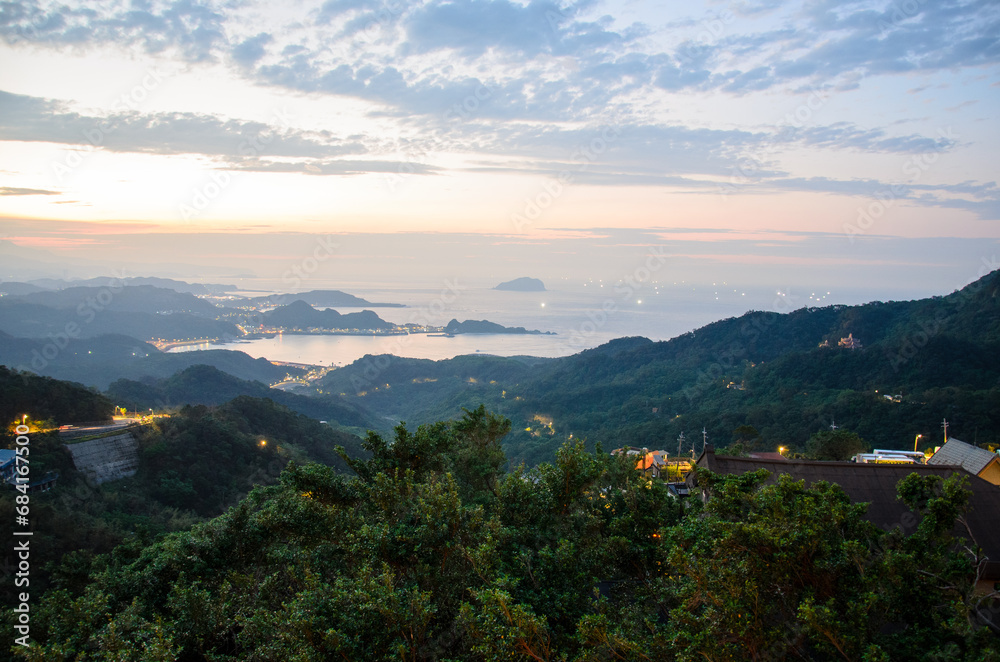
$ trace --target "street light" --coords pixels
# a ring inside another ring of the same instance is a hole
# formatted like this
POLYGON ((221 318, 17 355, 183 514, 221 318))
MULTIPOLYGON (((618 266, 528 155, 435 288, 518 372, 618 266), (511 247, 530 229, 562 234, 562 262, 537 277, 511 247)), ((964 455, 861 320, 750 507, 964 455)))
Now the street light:
POLYGON ((918 441, 922 436, 922 434, 917 434, 915 438, 914 445, 914 452, 918 451, 917 450, 917 445, 918 441))
POLYGON ((787 449, 787 448, 783 446, 779 446, 778 450, 779 454, 783 454, 787 449))

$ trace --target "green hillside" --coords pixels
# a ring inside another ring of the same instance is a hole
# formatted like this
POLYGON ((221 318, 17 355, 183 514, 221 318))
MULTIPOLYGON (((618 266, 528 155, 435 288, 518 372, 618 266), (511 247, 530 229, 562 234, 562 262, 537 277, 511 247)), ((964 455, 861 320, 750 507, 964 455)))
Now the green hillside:
POLYGON ((222 349, 212 349, 193 352, 162 352, 150 344, 125 335, 109 334, 93 338, 73 339, 59 347, 50 339, 16 338, 0 332, 0 364, 60 379, 78 382, 99 388, 106 388, 112 382, 119 379, 167 378, 179 371, 194 365, 210 365, 239 379, 269 383, 281 381, 288 375, 301 375, 305 371, 289 366, 278 366, 263 358, 255 359, 242 352, 222 349))
POLYGON ((375 425, 368 414, 341 399, 308 397, 270 388, 261 382, 238 379, 212 366, 204 365, 195 365, 184 369, 167 378, 149 378, 142 381, 123 379, 114 381, 106 391, 106 395, 118 405, 131 410, 143 411, 149 408, 160 410, 187 404, 219 405, 239 396, 249 396, 255 398, 267 398, 292 410, 318 420, 335 421, 343 426, 366 429, 375 425))
MULTIPOLYGON (((140 463, 135 476, 97 485, 75 469, 70 454, 56 432, 30 433, 30 466, 33 477, 57 470, 59 479, 52 491, 30 495, 30 510, 35 533, 32 539, 32 588, 38 593, 47 588, 82 586, 95 555, 108 553, 121 543, 132 540, 147 545, 157 534, 188 529, 195 523, 221 514, 236 504, 257 485, 272 485, 289 462, 318 462, 343 473, 350 471, 335 449, 342 446, 357 458, 365 455, 359 438, 297 413, 270 400, 241 396, 217 407, 187 406, 136 431, 140 463), (45 567, 62 563, 58 569, 45 567)), ((5 412, 11 403, 21 404, 30 397, 37 405, 28 411, 34 419, 49 414, 57 424, 111 412, 112 403, 103 396, 64 382, 1 370, 5 412), (73 409, 67 402, 91 403, 89 410, 73 409)), ((0 490, 0 516, 13 523, 16 491, 0 490)), ((3 590, 4 605, 11 605, 15 587, 8 581, 3 590)), ((13 436, 5 441, 4 448, 14 447, 13 436)))
POLYGON ((0 418, 4 423, 3 429, 5 435, 11 434, 7 428, 13 420, 21 420, 23 415, 28 415, 30 419, 38 421, 50 420, 61 424, 109 420, 113 413, 113 403, 106 397, 81 385, 10 369, 0 364, 0 418))
POLYGON ((875 447, 906 448, 921 433, 928 444, 938 437, 941 419, 948 418, 952 435, 979 444, 1000 442, 1000 272, 995 272, 951 295, 914 301, 799 309, 788 313, 756 312, 716 322, 663 343, 627 337, 563 359, 539 360, 469 356, 438 362, 371 356, 326 375, 324 387, 353 399, 374 413, 414 423, 458 415, 462 408, 484 403, 513 420, 514 430, 504 443, 510 457, 534 463, 551 459, 556 448, 571 435, 611 447, 630 445, 676 449, 679 433, 700 444, 704 428, 710 441, 722 447, 733 441, 733 429, 747 423, 762 432, 761 448, 773 451, 780 445, 800 450, 811 435, 833 423, 855 431, 875 447), (861 349, 838 348, 839 340, 850 336, 864 344, 861 349))

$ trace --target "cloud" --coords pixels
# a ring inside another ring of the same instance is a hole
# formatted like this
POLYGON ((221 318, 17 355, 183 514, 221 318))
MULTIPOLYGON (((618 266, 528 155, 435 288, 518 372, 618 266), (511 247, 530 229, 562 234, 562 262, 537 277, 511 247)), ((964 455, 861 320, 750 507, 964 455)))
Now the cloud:
POLYGON ((245 40, 233 47, 231 54, 233 59, 242 66, 251 66, 266 55, 266 46, 273 41, 273 37, 266 33, 261 33, 245 40))
POLYGON ((43 5, 37 0, 26 0, 18 3, 6 2, 0 8, 0 37, 10 45, 25 41, 37 44, 60 46, 76 46, 90 43, 140 46, 148 53, 160 53, 174 48, 183 59, 194 62, 214 60, 214 52, 226 43, 224 24, 227 18, 223 11, 199 0, 151 1, 134 2, 126 6, 96 6, 92 3, 83 3, 76 7, 60 4, 55 6, 43 5))
POLYGON ((677 91, 689 88, 699 88, 711 79, 711 73, 708 69, 684 68, 679 67, 672 63, 668 63, 659 69, 655 77, 655 85, 665 90, 672 91, 677 91))
POLYGON ((441 173, 442 169, 432 165, 410 161, 372 160, 348 160, 302 161, 295 162, 262 160, 262 161, 242 163, 235 166, 231 169, 243 171, 287 173, 299 173, 313 175, 355 175, 369 173, 389 173, 403 176, 416 174, 427 175, 441 173))
MULTIPOLYGON (((329 0, 324 2, 319 11, 316 20, 318 24, 324 25, 352 10, 379 10, 380 4, 371 0, 329 0)), ((392 12, 388 9, 389 5, 383 5, 386 14, 398 13, 400 12, 392 12)), ((394 8, 399 6, 397 3, 394 8)))
POLYGON ((9 187, 0 187, 0 196, 15 196, 38 195, 60 195, 60 192, 51 190, 27 188, 9 187))
MULTIPOLYGON (((111 151, 162 154, 194 153, 215 157, 229 169, 262 172, 298 173, 322 176, 347 176, 370 172, 423 175, 442 174, 444 167, 434 164, 435 154, 465 151, 493 155, 462 169, 468 172, 515 173, 553 179, 568 173, 573 184, 604 186, 653 186, 715 195, 746 156, 800 146, 878 152, 920 153, 950 149, 955 142, 914 135, 890 136, 878 129, 863 129, 844 122, 824 127, 755 131, 648 124, 595 125, 573 128, 545 124, 508 122, 500 125, 440 120, 415 125, 421 129, 414 140, 396 141, 359 136, 340 137, 330 132, 305 132, 290 127, 291 119, 277 116, 273 125, 192 113, 141 113, 126 111, 99 118, 80 114, 60 101, 0 92, 0 140, 38 141, 87 146, 111 151)), ((776 190, 789 190, 871 196, 891 185, 876 181, 791 177, 776 164, 755 156, 752 184, 741 180, 737 193, 752 194, 776 190)), ((899 194, 919 204, 977 210, 992 215, 997 194, 995 187, 969 182, 950 192, 945 186, 926 189, 920 197, 910 188, 899 194)))
POLYGON ((996 64, 1000 59, 1000 6, 991 0, 945 0, 913 3, 818 0, 800 5, 773 0, 737 3, 711 18, 712 31, 691 21, 675 21, 658 33, 641 23, 623 24, 599 13, 601 5, 591 0, 563 4, 552 0, 430 0, 420 3, 374 0, 329 0, 311 12, 313 24, 277 25, 267 31, 241 35, 238 12, 232 5, 194 0, 159 1, 95 8, 89 4, 48 9, 35 0, 0 7, 0 35, 10 43, 22 41, 54 46, 100 44, 136 45, 154 54, 174 48, 185 61, 217 61, 225 54, 248 77, 263 84, 316 93, 352 96, 378 103, 393 115, 437 115, 463 100, 470 90, 486 84, 494 93, 481 111, 483 118, 539 120, 589 119, 619 105, 627 112, 635 112, 635 93, 659 88, 668 92, 714 90, 739 96, 773 89, 856 88, 865 77, 908 74, 996 64), (427 57, 450 58, 457 66, 451 70, 428 68, 427 57))
POLYGON ((736 3, 732 3, 730 7, 733 12, 737 15, 745 17, 768 14, 780 8, 786 4, 786 0, 743 0, 742 2, 736 3))
MULTIPOLYGON (((133 46, 195 63, 222 62, 250 83, 318 95, 345 96, 368 101, 364 112, 381 123, 366 136, 295 129, 293 121, 258 122, 193 112, 139 113, 121 104, 102 116, 89 115, 62 101, 0 92, 0 140, 41 141, 121 152, 208 155, 222 168, 337 176, 379 171, 431 175, 445 170, 434 161, 438 154, 490 155, 458 168, 478 172, 514 172, 548 178, 568 169, 576 182, 597 185, 663 186, 694 193, 713 193, 743 161, 754 161, 753 184, 739 186, 741 191, 788 190, 868 196, 891 185, 880 181, 797 176, 784 170, 781 154, 801 149, 900 154, 936 153, 966 146, 954 140, 845 121, 799 127, 706 128, 663 119, 674 101, 694 92, 733 96, 812 90, 852 89, 871 76, 901 76, 997 64, 1000 54, 1000 7, 994 0, 878 1, 867 2, 758 0, 734 4, 702 21, 697 16, 654 29, 601 15, 606 6, 590 0, 562 4, 553 0, 427 0, 416 4, 395 0, 330 0, 307 11, 294 23, 249 24, 235 3, 194 0, 140 0, 129 5, 77 3, 59 7, 29 0, 0 4, 0 39, 56 48, 114 44, 133 46), (601 136, 610 127, 616 132, 613 141, 601 136)), ((966 209, 995 217, 997 191, 986 184, 968 183, 924 189, 907 186, 901 194, 916 204, 966 209)), ((740 127, 740 117, 725 126, 740 127)))
MULTIPOLYGON (((487 129, 471 122, 453 126, 443 121, 414 144, 401 146, 354 136, 342 140, 329 133, 302 132, 290 128, 191 113, 120 113, 105 117, 88 117, 72 111, 61 102, 0 92, 0 139, 90 145, 112 151, 166 154, 195 153, 221 157, 245 169, 318 174, 352 174, 358 171, 388 172, 401 167, 396 160, 339 161, 337 157, 395 151, 420 154, 462 149, 525 159, 494 165, 484 164, 481 169, 554 174, 564 170, 581 171, 581 178, 593 183, 700 186, 693 180, 679 178, 693 173, 725 176, 744 152, 800 145, 887 152, 918 153, 947 149, 951 144, 918 135, 888 137, 883 130, 864 130, 848 123, 777 132, 691 128, 679 125, 600 125, 575 129, 512 123, 487 129), (562 160, 538 161, 537 154, 562 154, 562 160), (266 161, 275 157, 299 158, 298 162, 266 161)), ((757 177, 781 177, 782 172, 758 166, 757 177)), ((413 166, 420 175, 439 171, 425 163, 413 166)))
POLYGON ((498 0, 434 0, 420 4, 341 1, 325 3, 316 21, 338 26, 337 42, 355 40, 342 57, 332 58, 320 49, 303 47, 248 74, 265 83, 302 91, 351 96, 382 104, 388 114, 433 116, 462 101, 471 89, 486 86, 493 94, 477 111, 480 119, 585 120, 619 106, 625 114, 635 112, 635 96, 657 88, 670 92, 715 90, 738 96, 774 89, 805 90, 816 88, 855 89, 866 76, 901 75, 1000 62, 1000 14, 995 3, 965 0, 918 4, 912 16, 899 16, 896 3, 832 3, 825 0, 798 7, 774 1, 738 5, 739 23, 731 13, 715 32, 676 25, 657 35, 641 24, 619 26, 608 17, 596 17, 592 3, 576 3, 564 8, 553 2, 535 0, 525 4, 498 0), (469 75, 470 66, 434 71, 426 66, 426 56, 453 58, 456 62, 489 67, 489 77, 469 75), (757 27, 763 16, 770 16, 763 31, 757 27))
MULTIPOLYGON (((683 41, 673 53, 684 66, 676 71, 667 66, 660 71, 655 84, 665 89, 716 89, 736 94, 803 84, 831 86, 846 90, 857 86, 857 78, 917 73, 994 64, 1000 61, 1000 8, 993 2, 978 0, 946 0, 939 2, 861 2, 845 3, 838 0, 816 0, 783 15, 781 29, 753 32, 731 15, 713 32, 703 31, 697 37, 683 41)), ((760 8, 770 12, 780 8, 781 2, 768 2, 758 6, 734 5, 738 16, 754 18, 760 8)))
POLYGON ((116 152, 133 152, 159 154, 203 154, 236 161, 266 155, 275 156, 324 158, 368 152, 369 148, 356 138, 343 139, 326 132, 322 133, 297 131, 289 127, 289 120, 276 113, 274 124, 221 118, 211 115, 192 113, 140 113, 133 111, 123 111, 100 117, 83 115, 72 110, 63 102, 0 91, 0 140, 47 142, 94 147, 116 152))
POLYGON ((452 48, 464 57, 476 58, 493 49, 528 57, 544 54, 557 55, 575 55, 588 51, 621 46, 627 39, 624 35, 608 29, 602 22, 580 22, 573 17, 580 8, 573 5, 564 9, 557 3, 534 0, 525 5, 501 0, 461 0, 447 3, 432 2, 422 6, 411 13, 406 24, 406 49, 419 53, 452 48))
POLYGON ((943 135, 935 138, 915 135, 890 136, 882 129, 863 129, 847 122, 837 122, 829 125, 790 130, 791 138, 809 146, 842 149, 851 149, 868 152, 897 153, 909 153, 914 154, 944 151, 958 145, 956 140, 943 135))
MULTIPOLYGON (((820 177, 803 178, 786 177, 770 179, 755 185, 764 190, 771 189, 835 194, 868 198, 892 204, 898 201, 905 201, 919 206, 945 208, 972 212, 982 220, 1000 220, 1000 189, 995 182, 964 182, 956 184, 927 184, 888 182, 870 179, 842 180, 820 177)), ((739 192, 748 192, 743 188, 739 192)))

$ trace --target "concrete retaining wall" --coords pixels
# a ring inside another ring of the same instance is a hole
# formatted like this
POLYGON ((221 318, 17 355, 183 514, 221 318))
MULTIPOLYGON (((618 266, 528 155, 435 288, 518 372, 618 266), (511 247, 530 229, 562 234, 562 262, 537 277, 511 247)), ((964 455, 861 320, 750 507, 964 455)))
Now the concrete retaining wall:
POLYGON ((131 476, 135 474, 138 468, 138 444, 131 432, 125 432, 120 434, 84 442, 67 445, 77 469, 86 474, 98 484, 131 476))

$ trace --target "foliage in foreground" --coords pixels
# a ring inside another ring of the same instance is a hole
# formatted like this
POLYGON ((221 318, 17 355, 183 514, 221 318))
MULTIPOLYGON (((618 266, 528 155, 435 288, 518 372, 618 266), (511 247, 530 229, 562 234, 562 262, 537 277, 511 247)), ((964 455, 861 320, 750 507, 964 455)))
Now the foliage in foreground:
POLYGON ((821 484, 808 488, 785 477, 766 485, 764 472, 736 477, 703 476, 713 495, 706 507, 691 499, 684 510, 661 483, 645 481, 625 460, 566 443, 554 463, 506 472, 500 443, 510 424, 480 408, 453 422, 422 426, 413 433, 401 425, 390 442, 372 433, 364 443, 371 459, 349 461, 357 476, 349 478, 322 465, 288 466, 277 485, 259 488, 222 516, 149 545, 119 546, 82 592, 53 591, 31 621, 36 645, 16 652, 29 660, 578 660, 828 660, 999 660, 997 639, 972 617, 971 561, 955 549, 950 531, 968 496, 958 481, 913 476, 900 483, 900 494, 924 515, 916 533, 908 538, 875 529, 837 486, 821 484))

